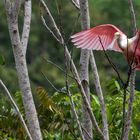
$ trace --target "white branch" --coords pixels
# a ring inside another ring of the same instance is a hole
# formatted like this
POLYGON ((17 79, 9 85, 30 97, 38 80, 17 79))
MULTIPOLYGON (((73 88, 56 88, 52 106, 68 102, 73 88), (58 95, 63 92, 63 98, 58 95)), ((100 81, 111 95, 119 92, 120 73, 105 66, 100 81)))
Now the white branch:
POLYGON ((135 87, 135 70, 132 70, 130 77, 130 95, 128 103, 128 108, 125 120, 124 127, 124 131, 123 140, 128 140, 129 133, 131 125, 132 116, 133 106, 134 95, 135 87))
POLYGON ((79 118, 76 111, 74 102, 73 101, 72 96, 69 90, 70 89, 67 89, 68 95, 70 99, 71 104, 73 113, 74 113, 75 119, 80 133, 82 140, 85 140, 82 129, 81 124, 79 120, 79 118))
MULTIPOLYGON (((80 62, 80 72, 79 70, 80 78, 81 82, 84 89, 84 91, 87 97, 89 104, 90 106, 90 96, 89 79, 89 74, 88 70, 89 64, 89 52, 90 51, 86 50, 81 49, 80 62)), ((90 27, 90 19, 89 15, 88 0, 79 0, 80 9, 81 19, 81 29, 84 30, 89 29, 90 27)), ((91 121, 84 99, 83 97, 82 108, 84 109, 82 110, 83 120, 83 125, 84 129, 88 132, 91 137, 93 137, 92 126, 93 128, 91 121)), ((85 139, 87 140, 89 139, 87 134, 84 132, 85 139)))
POLYGON ((12 14, 13 12, 13 18, 17 19, 18 17, 21 5, 21 0, 14 0, 13 5, 12 14))
MULTIPOLYGON (((93 113, 88 100, 82 85, 81 82, 80 78, 78 74, 78 72, 74 63, 72 59, 71 58, 70 52, 69 51, 65 45, 65 51, 67 59, 69 62, 68 62, 70 65, 71 70, 73 75, 74 75, 76 82, 81 93, 82 97, 84 101, 89 114, 90 115, 91 121, 97 132, 100 136, 102 139, 103 140, 105 140, 105 138, 100 128, 99 127, 95 117, 93 113)), ((51 18, 53 18, 52 16, 50 12, 51 11, 47 11, 49 12, 51 17, 50 18, 51 20, 48 22, 51 22, 52 26, 57 29, 54 30, 58 33, 55 34, 60 34, 61 37, 60 38, 62 39, 58 41, 61 42, 63 41, 60 41, 64 39, 63 38, 58 28, 57 27, 56 22, 55 24, 54 18, 53 21, 51 18)), ((62 43, 62 44, 64 48, 64 43, 62 43)), ((45 3, 46 7, 47 7, 47 6, 45 3)), ((46 9, 50 10, 48 8, 46 9)), ((44 0, 40 0, 42 1, 44 0)))
MULTIPOLYGON (((132 117, 133 103, 135 88, 135 75, 136 77, 135 69, 133 69, 133 61, 135 60, 132 60, 130 74, 128 74, 128 78, 130 75, 130 84, 129 82, 130 88, 130 93, 128 105, 127 114, 124 116, 126 117, 124 121, 124 126, 122 128, 122 133, 121 140, 128 140, 130 128, 131 126, 132 117)), ((137 29, 136 24, 136 20, 135 13, 132 0, 128 0, 128 5, 130 13, 131 23, 132 23, 131 27, 133 35, 135 35, 137 29)), ((135 53, 137 52, 134 52, 133 59, 135 59, 135 53)), ((136 47, 137 49, 137 46, 136 47)))
MULTIPOLYGON (((7 13, 7 17, 8 25, 11 41, 13 52, 14 55, 17 72, 20 89, 22 94, 22 98, 25 111, 27 121, 31 135, 33 139, 34 140, 42 140, 42 137, 40 128, 39 123, 35 106, 34 102, 30 85, 30 83, 26 61, 25 53, 23 53, 23 50, 22 45, 20 39, 19 31, 18 26, 18 16, 21 4, 19 0, 15 0, 14 6, 13 4, 11 11, 10 11, 11 13, 9 15, 9 7, 6 7, 7 5, 5 4, 5 8, 7 13)), ((29 6, 31 7, 31 3, 29 6)), ((28 41, 27 39, 26 41, 28 41)))
POLYGON ((30 140, 33 140, 30 133, 24 120, 21 113, 20 113, 19 109, 11 95, 9 91, 1 79, 0 78, 0 83, 4 89, 10 101, 15 109, 17 113, 24 128, 26 132, 26 133, 30 140))
POLYGON ((24 13, 24 20, 23 29, 21 41, 22 47, 23 49, 23 53, 26 55, 27 46, 28 42, 30 29, 31 17, 31 0, 27 0, 29 1, 25 0, 24 10, 25 8, 24 13))
POLYGON ((71 0, 72 3, 79 11, 80 7, 79 0, 71 0))
POLYGON ((60 44, 64 44, 64 41, 60 32, 59 29, 58 29, 56 24, 47 6, 43 0, 40 0, 41 4, 41 17, 42 21, 45 26, 54 37, 60 44), (47 20, 50 22, 51 22, 51 27, 52 25, 53 30, 47 25, 45 20, 43 16, 43 9, 45 11, 48 18, 47 20))
POLYGON ((109 140, 108 131, 108 125, 107 120, 106 109, 103 95, 100 82, 98 73, 97 68, 95 61, 94 55, 93 54, 91 50, 90 55, 90 62, 93 74, 94 82, 96 90, 97 95, 100 103, 101 109, 101 113, 103 125, 103 132, 106 137, 106 140, 109 140))

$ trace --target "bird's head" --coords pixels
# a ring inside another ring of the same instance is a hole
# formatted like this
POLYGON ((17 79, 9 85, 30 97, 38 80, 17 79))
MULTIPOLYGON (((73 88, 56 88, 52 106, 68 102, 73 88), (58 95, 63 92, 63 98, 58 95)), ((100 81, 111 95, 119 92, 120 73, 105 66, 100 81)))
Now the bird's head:
POLYGON ((120 33, 118 32, 117 31, 114 35, 114 36, 116 39, 120 38, 120 33))

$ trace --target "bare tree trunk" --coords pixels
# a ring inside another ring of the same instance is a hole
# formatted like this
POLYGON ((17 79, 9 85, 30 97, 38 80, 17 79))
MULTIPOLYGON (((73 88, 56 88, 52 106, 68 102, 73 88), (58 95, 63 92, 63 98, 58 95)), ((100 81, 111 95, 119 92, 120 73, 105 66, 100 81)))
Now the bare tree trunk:
MULTIPOLYGON (((39 0, 41 1, 41 18, 44 25, 47 29, 53 36, 63 47, 65 46, 65 54, 68 62, 66 63, 70 64, 70 69, 76 82, 83 99, 87 112, 88 111, 92 124, 94 127, 96 131, 101 138, 102 140, 106 140, 103 133, 102 132, 100 128, 92 111, 91 107, 84 90, 82 85, 81 82, 78 72, 72 58, 70 53, 66 46, 65 45, 64 40, 58 28, 50 11, 47 6, 43 0, 39 0), (48 20, 51 24, 51 29, 45 20, 43 16, 43 12, 46 11, 47 15, 47 22, 48 20)), ((87 133, 88 139, 88 140, 92 138, 87 133)), ((88 133, 85 129, 83 130, 88 133)))
POLYGON ((96 90, 97 95, 100 103, 101 111, 102 120, 103 126, 103 133, 105 137, 106 140, 109 140, 108 127, 107 116, 106 112, 106 108, 103 95, 102 91, 99 77, 97 67, 95 61, 94 55, 93 54, 91 50, 90 55, 90 62, 93 74, 94 82, 96 90))
MULTIPOLYGON (((82 85, 86 94, 87 98, 90 104, 90 99, 89 82, 88 72, 89 58, 89 51, 87 50, 81 50, 80 63, 80 77, 82 85)), ((88 5, 88 0, 80 0, 79 3, 80 1, 80 5, 81 21, 81 26, 82 30, 88 29, 90 26, 89 12, 88 5)), ((92 137, 92 125, 90 117, 85 104, 83 100, 82 104, 83 106, 83 126, 85 130, 89 133, 90 137, 92 137)), ((84 133, 85 139, 88 140, 89 138, 85 132, 84 133)))
MULTIPOLYGON (((129 136, 129 133, 131 125, 132 118, 133 104, 134 97, 135 87, 135 79, 136 73, 134 68, 133 70, 133 63, 135 58, 136 49, 135 51, 133 55, 133 59, 130 65, 130 74, 128 74, 128 77, 130 77, 129 82, 130 89, 130 93, 128 103, 128 107, 126 115, 124 114, 125 115, 124 126, 122 129, 122 135, 121 139, 124 140, 128 140, 129 136)), ((130 13, 131 23, 131 30, 133 35, 137 34, 136 33, 137 28, 136 25, 136 20, 135 13, 132 0, 128 0, 128 5, 130 13)), ((138 46, 136 46, 136 48, 137 49, 138 46)))
MULTIPOLYGON (((31 90, 29 79, 27 67, 25 55, 27 46, 28 39, 28 35, 23 35, 24 39, 21 40, 27 41, 26 43, 24 42, 21 43, 20 38, 18 27, 18 15, 20 8, 20 4, 21 6, 20 0, 16 0, 13 2, 12 2, 8 0, 4 0, 5 4, 5 8, 7 13, 7 17, 9 30, 12 46, 13 51, 14 55, 17 72, 20 88, 22 94, 22 98, 25 111, 26 117, 31 135, 33 140, 42 140, 42 138, 39 124, 35 106, 34 103, 31 90)), ((30 8, 27 10, 31 10, 31 0, 26 1, 26 3, 28 3, 30 8)), ((24 29, 25 31, 25 29, 29 30, 30 25, 26 25, 29 27, 24 29)), ((30 11, 26 11, 26 13, 31 13, 30 11)), ((30 24, 30 22, 28 22, 24 24, 30 24)), ((26 30, 25 32, 27 33, 26 30)))

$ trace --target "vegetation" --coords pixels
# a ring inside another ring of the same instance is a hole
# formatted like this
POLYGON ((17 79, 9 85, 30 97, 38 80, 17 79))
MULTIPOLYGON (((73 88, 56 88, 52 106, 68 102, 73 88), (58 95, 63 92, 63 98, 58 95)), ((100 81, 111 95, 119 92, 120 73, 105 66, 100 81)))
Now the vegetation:
MULTIPOLYGON (((65 74, 54 65, 46 60, 53 62, 63 69, 65 68, 64 55, 64 51, 54 39, 50 33, 44 27, 40 18, 40 9, 38 0, 33 0, 33 8, 31 28, 29 43, 27 51, 27 61, 33 94, 39 118, 40 125, 44 140, 71 140, 75 139, 80 140, 80 136, 78 131, 73 112, 71 110, 71 104, 68 95, 66 94, 65 79, 65 74), (44 76, 45 75, 49 79, 58 90, 54 90, 44 76)), ((120 139, 121 128, 122 124, 122 103, 123 89, 119 79, 102 52, 94 51, 95 56, 104 93, 106 105, 108 122, 109 122, 109 131, 110 139, 116 140, 120 139)), ((4 81, 11 92, 25 119, 25 114, 22 103, 21 95, 19 91, 18 83, 12 51, 7 25, 6 16, 4 8, 3 1, 0 1, 0 8, 1 10, 0 15, 1 19, 0 26, 0 71, 1 75, 0 78, 4 81)), ((109 23, 114 24, 122 29, 126 33, 131 36, 130 25, 130 18, 128 8, 127 1, 117 0, 118 1, 106 0, 89 0, 90 9, 91 27, 100 24, 109 23)), ((80 22, 78 12, 72 4, 70 0, 46 0, 51 11, 66 41, 73 58, 77 66, 79 62, 79 49, 74 49, 70 41, 70 35, 80 30, 80 22)), ((3 90, 0 90, 0 139, 17 140, 27 139, 26 135, 16 112, 11 105, 3 90)), ((130 140, 136 140, 140 139, 140 120, 139 118, 140 114, 139 110, 140 106, 140 88, 139 84, 140 80, 140 72, 137 72, 135 97, 133 107, 132 125, 130 133, 130 140)), ((108 52, 109 56, 117 67, 123 80, 126 81, 128 68, 123 55, 112 52, 108 52)), ((97 119, 101 128, 102 126, 100 111, 100 107, 98 99, 95 93, 92 77, 90 75, 91 81, 90 85, 91 89, 91 105, 97 119)), ((82 118, 81 96, 73 80, 71 79, 70 91, 71 91, 78 115, 82 118)), ((137 19, 140 19, 139 10, 140 4, 139 0, 135 0, 134 5, 137 19)), ((21 23, 23 15, 21 13, 19 20, 21 23)), ((140 20, 137 20, 137 26, 140 27, 140 20)), ((98 135, 94 135, 95 140, 99 139, 98 135)), ((23 10, 22 6, 21 10, 23 10)))
MULTIPOLYGON (((36 96, 36 102, 37 110, 39 115, 39 119, 44 140, 52 140, 56 139, 59 140, 66 139, 71 140, 76 139, 80 139, 75 120, 73 116, 73 112, 71 110, 71 106, 69 98, 66 94, 55 92, 51 97, 48 93, 44 88, 40 87, 38 87, 35 94, 36 96)), ((107 110, 107 114, 109 126, 109 131, 110 139, 118 140, 120 137, 121 130, 120 130, 122 123, 121 118, 122 120, 122 92, 123 92, 117 81, 113 79, 106 86, 108 90, 107 90, 105 94, 105 98, 107 110)), ((15 111, 11 106, 9 102, 6 98, 3 98, 3 101, 1 101, 0 108, 0 126, 1 130, 0 137, 1 139, 6 138, 9 140, 19 139, 23 139, 24 136, 25 138, 25 134, 17 115, 15 111)), ((140 121, 139 117, 140 113, 139 111, 140 103, 140 92, 136 91, 135 92, 135 98, 133 108, 134 106, 133 113, 133 121, 130 133, 130 139, 139 139, 140 137, 139 128, 140 130, 140 121)), ((92 93, 91 94, 91 104, 96 117, 98 121, 100 126, 101 126, 100 106, 99 103, 97 96, 92 93)), ((80 94, 76 90, 77 88, 75 84, 71 85, 70 90, 74 92, 72 97, 74 101, 78 115, 81 116, 81 103, 80 98, 81 98, 80 94)), ((16 92, 16 94, 15 98, 17 103, 20 108, 20 109, 24 116, 24 114, 21 102, 21 97, 19 92, 16 92)), ((97 140, 99 139, 98 134, 93 137, 97 140)), ((61 91, 66 91, 65 87, 61 91)))

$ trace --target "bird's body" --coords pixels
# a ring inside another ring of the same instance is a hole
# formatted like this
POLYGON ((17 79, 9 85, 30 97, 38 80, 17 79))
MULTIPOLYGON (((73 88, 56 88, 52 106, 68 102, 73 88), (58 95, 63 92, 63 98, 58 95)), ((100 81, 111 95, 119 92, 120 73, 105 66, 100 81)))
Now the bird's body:
POLYGON ((87 30, 83 31, 72 36, 71 36, 73 44, 76 45, 78 49, 79 48, 91 50, 113 50, 117 52, 123 52, 129 64, 134 61, 134 68, 135 66, 137 70, 140 70, 140 43, 139 39, 140 31, 137 32, 135 36, 129 39, 127 37, 124 33, 115 26, 110 24, 103 24, 105 25, 100 25, 87 30))

